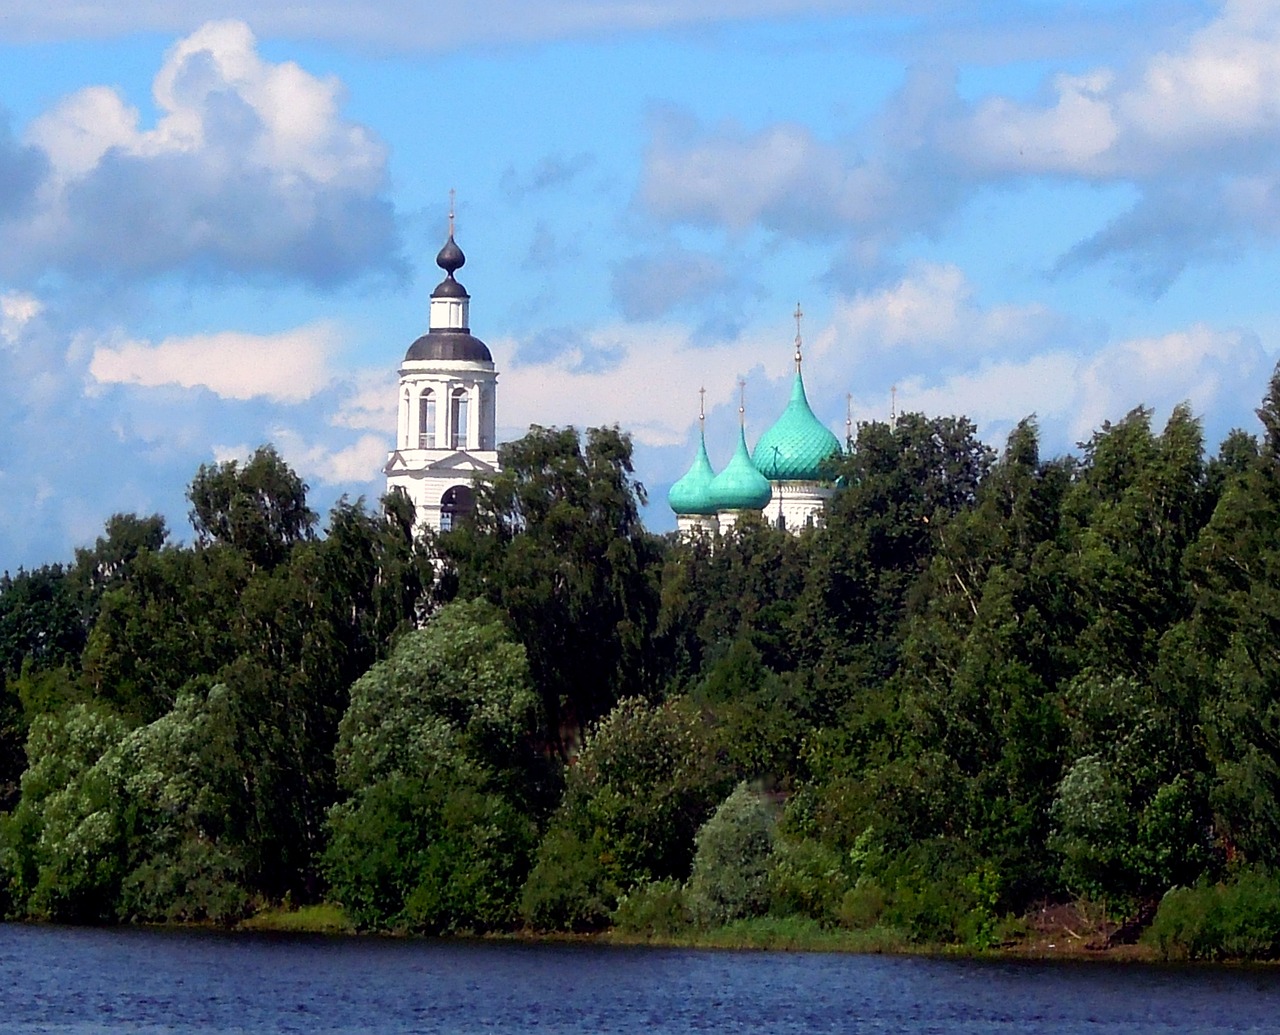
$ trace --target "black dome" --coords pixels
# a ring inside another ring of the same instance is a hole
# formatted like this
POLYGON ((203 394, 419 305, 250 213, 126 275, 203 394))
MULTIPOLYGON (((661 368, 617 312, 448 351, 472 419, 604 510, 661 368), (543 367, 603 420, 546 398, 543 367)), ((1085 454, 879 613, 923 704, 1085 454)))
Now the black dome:
POLYGON ((465 330, 445 329, 432 329, 426 334, 418 338, 410 347, 405 356, 405 361, 418 360, 434 361, 438 360, 492 363, 492 357, 485 343, 465 330))
POLYGON ((438 254, 436 260, 437 265, 444 270, 451 276, 465 264, 465 256, 454 240, 455 239, 451 231, 449 238, 438 254))
POLYGON ((469 295, 463 286, 454 279, 451 274, 437 286, 432 293, 431 298, 454 298, 469 299, 469 295))

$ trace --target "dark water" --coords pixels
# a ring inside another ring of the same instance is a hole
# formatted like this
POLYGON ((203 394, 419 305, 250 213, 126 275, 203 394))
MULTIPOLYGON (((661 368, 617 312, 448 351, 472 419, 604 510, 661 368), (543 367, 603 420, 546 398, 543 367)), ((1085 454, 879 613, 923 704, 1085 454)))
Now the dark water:
POLYGON ((544 946, 40 928, 0 925, 0 1032, 446 1032, 635 1033, 738 1032, 1051 1033, 1280 1032, 1280 971, 1119 965, 999 963, 811 954, 721 953, 572 946, 544 946))

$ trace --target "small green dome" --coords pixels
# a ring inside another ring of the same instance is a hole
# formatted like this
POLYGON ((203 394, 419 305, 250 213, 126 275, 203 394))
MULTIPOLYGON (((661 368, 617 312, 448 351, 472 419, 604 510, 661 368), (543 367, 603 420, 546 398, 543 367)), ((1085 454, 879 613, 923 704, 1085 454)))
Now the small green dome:
POLYGON ((753 465, 746 446, 744 429, 740 428, 739 444, 731 460, 714 479, 709 488, 710 500, 718 511, 762 510, 772 499, 772 488, 768 480, 753 465))
POLYGON ((705 438, 700 436, 699 450, 688 472, 670 487, 667 498, 669 506, 678 515, 715 515, 716 507, 712 501, 710 491, 715 475, 706 451, 705 438))
POLYGON ((771 481, 822 481, 824 462, 842 451, 835 435, 816 418, 808 404, 801 375, 797 369, 789 403, 780 417, 758 440, 752 457, 755 467, 771 481))

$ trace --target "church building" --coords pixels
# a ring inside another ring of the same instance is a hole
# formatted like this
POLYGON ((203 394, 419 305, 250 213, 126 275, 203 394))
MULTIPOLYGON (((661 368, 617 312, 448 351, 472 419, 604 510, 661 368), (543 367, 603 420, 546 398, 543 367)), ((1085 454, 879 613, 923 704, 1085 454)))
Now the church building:
POLYGON ((446 276, 431 294, 427 332, 409 346, 399 370, 397 442, 383 469, 389 492, 404 491, 415 506, 417 529, 447 530, 474 510, 473 480, 496 474, 498 467, 495 436, 497 371, 487 345, 469 332, 469 295, 455 277, 466 258, 456 243, 451 212, 448 239, 435 260, 446 276))
POLYGON ((757 441, 754 451, 748 452, 745 429, 745 400, 739 400, 739 441, 733 457, 719 474, 714 473, 705 446, 705 410, 700 410, 700 447, 688 472, 669 489, 668 502, 676 516, 678 530, 685 534, 724 532, 732 528, 745 512, 760 513, 767 522, 796 533, 809 525, 821 522, 824 505, 834 490, 825 472, 828 462, 842 453, 838 439, 813 413, 807 401, 802 374, 802 356, 799 323, 803 313, 796 307, 795 371, 790 400, 780 417, 757 441))

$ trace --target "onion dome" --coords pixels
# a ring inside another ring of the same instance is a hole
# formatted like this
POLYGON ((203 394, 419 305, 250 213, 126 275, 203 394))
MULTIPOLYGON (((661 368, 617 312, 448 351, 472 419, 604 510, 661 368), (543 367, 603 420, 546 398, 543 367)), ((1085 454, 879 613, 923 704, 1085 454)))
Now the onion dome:
POLYGON ((794 315, 797 322, 795 345, 795 374, 789 403, 777 421, 758 439, 752 458, 757 469, 771 481, 822 481, 826 461, 841 453, 839 442, 835 435, 816 418, 808 404, 801 373, 802 362, 800 324, 803 314, 798 304, 794 315))
POLYGON ((732 458, 726 466, 714 479, 709 487, 710 501, 717 511, 731 511, 762 510, 772 499, 772 488, 769 482, 755 467, 748 452, 745 439, 745 429, 740 426, 740 436, 737 448, 732 458))
POLYGON ((436 257, 436 264, 445 271, 449 279, 452 279, 457 270, 465 265, 465 255, 457 244, 451 230, 447 241, 436 257))
POLYGON ((670 487, 667 498, 672 511, 678 515, 713 515, 718 511, 709 492, 715 475, 707 454, 704 435, 700 435, 700 440, 698 452, 688 472, 670 487))
POLYGON ((815 417, 808 404, 801 374, 797 368, 793 383, 790 401, 780 417, 758 440, 752 456, 756 468, 771 481, 820 481, 824 476, 824 464, 842 451, 837 437, 815 417))

